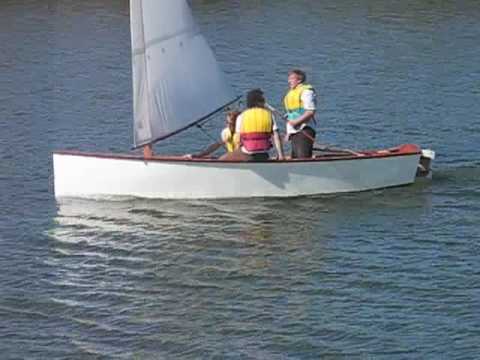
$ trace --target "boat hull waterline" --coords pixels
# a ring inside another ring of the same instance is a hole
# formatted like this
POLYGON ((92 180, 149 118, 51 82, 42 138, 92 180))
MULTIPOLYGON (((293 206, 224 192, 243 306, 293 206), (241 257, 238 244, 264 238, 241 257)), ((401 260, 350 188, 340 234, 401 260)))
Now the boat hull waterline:
POLYGON ((210 199, 264 197, 289 197, 363 191, 412 184, 415 179, 420 158, 422 154, 420 148, 414 145, 405 145, 391 150, 372 151, 346 155, 320 156, 311 159, 259 162, 227 162, 214 159, 185 159, 181 157, 157 157, 147 160, 140 156, 132 155, 119 155, 65 151, 53 153, 55 198, 70 197, 96 198, 133 197, 167 199, 210 199))

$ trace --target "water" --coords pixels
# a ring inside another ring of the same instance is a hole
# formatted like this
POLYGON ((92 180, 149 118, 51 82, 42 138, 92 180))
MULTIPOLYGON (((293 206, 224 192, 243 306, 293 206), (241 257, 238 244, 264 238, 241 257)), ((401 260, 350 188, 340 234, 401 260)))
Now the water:
MULTIPOLYGON (((224 359, 477 359, 480 352, 480 256, 479 237, 480 164, 477 148, 480 125, 480 75, 479 68, 480 4, 475 1, 303 1, 193 1, 194 14, 238 93, 261 86, 272 104, 280 107, 288 69, 299 66, 305 69, 320 95, 320 142, 352 148, 378 148, 411 141, 437 150, 434 179, 402 188, 348 195, 280 200, 222 201, 153 201, 139 200, 102 202, 71 200, 58 205, 53 198, 51 152, 56 149, 127 151, 131 144, 131 95, 128 3, 124 1, 75 1, 3 0, 0 5, 0 279, 0 352, 2 359, 224 359)), ((209 141, 200 131, 192 130, 157 147, 158 152, 187 153, 203 148, 209 141)), ((213 137, 219 132, 223 119, 217 118, 206 126, 213 137)))

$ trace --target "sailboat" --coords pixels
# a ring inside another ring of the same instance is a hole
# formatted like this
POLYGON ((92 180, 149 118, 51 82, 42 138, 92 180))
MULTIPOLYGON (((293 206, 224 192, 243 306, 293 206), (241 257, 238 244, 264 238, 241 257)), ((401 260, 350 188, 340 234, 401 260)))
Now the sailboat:
POLYGON ((193 158, 153 155, 150 148, 155 142, 163 140, 206 120, 238 100, 218 64, 212 51, 195 22, 187 0, 130 0, 130 11, 132 54, 134 125, 134 148, 143 148, 143 154, 128 153, 118 154, 71 151, 57 151, 53 152, 54 186, 56 198, 71 197, 103 198, 126 197, 177 199, 205 199, 267 197, 286 197, 363 191, 412 184, 418 175, 430 174, 430 163, 434 156, 432 150, 423 150, 417 145, 407 144, 387 149, 364 151, 325 151, 311 158, 278 160, 273 159, 263 162, 226 161, 215 158, 193 158))

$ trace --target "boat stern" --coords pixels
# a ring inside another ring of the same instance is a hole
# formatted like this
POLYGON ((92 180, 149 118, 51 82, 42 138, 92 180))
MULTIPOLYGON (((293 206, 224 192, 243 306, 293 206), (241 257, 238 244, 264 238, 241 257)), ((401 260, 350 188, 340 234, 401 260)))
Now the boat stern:
POLYGON ((432 174, 432 168, 431 170, 432 163, 435 158, 435 153, 433 150, 429 149, 422 149, 420 158, 419 163, 417 167, 417 171, 416 176, 419 177, 424 177, 431 178, 432 174))

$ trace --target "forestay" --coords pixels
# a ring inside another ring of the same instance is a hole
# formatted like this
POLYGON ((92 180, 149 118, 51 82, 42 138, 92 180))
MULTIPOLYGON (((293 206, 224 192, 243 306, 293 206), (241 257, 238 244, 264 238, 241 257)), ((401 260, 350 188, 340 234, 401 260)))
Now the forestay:
POLYGON ((234 99, 234 92, 227 83, 210 47, 200 32, 193 18, 190 7, 185 0, 130 0, 130 7, 132 50, 134 110, 134 145, 137 147, 163 139, 191 125, 213 112, 222 108, 234 99))

